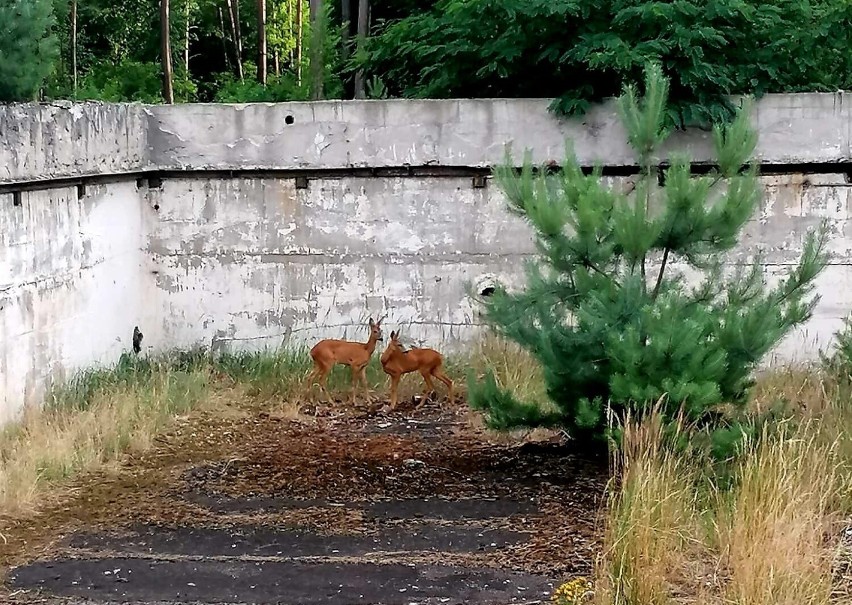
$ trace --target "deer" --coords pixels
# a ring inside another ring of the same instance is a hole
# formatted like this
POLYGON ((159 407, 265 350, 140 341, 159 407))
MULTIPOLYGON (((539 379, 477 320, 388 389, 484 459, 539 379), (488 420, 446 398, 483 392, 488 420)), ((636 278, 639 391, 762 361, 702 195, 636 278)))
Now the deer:
POLYGON ((349 366, 351 372, 352 382, 351 404, 355 402, 356 380, 364 386, 369 399, 369 388, 366 381, 365 370, 374 351, 378 341, 383 341, 381 326, 384 317, 374 322, 371 316, 369 320, 370 336, 366 343, 348 341, 337 339, 324 339, 317 343, 310 351, 314 366, 308 377, 312 386, 315 380, 330 401, 330 396, 327 390, 328 375, 333 367, 337 364, 349 366))
POLYGON ((426 384, 425 399, 435 390, 432 378, 436 378, 445 384, 448 388, 448 398, 451 404, 453 400, 453 381, 442 371, 443 357, 439 352, 429 348, 412 348, 408 350, 404 350, 399 340, 400 332, 392 330, 388 344, 380 359, 384 372, 390 376, 391 382, 391 411, 396 409, 398 398, 398 386, 401 376, 411 372, 418 371, 423 377, 426 384))

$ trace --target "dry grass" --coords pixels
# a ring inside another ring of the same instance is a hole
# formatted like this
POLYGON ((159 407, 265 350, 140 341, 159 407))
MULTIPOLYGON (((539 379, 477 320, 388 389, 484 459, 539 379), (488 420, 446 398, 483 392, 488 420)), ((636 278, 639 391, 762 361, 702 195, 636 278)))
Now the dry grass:
POLYGON ((684 603, 754 605, 829 605, 833 595, 846 594, 837 586, 836 569, 845 565, 836 558, 843 517, 850 512, 852 465, 850 388, 841 381, 811 372, 787 370, 763 377, 755 392, 753 408, 765 410, 781 401, 790 405, 789 421, 768 425, 746 441, 729 469, 734 484, 720 483, 701 457, 668 448, 659 416, 626 422, 622 450, 614 455, 619 465, 621 485, 609 501, 606 523, 606 549, 598 564, 596 602, 602 605, 657 605, 663 603, 684 603))
POLYGON ((761 438, 748 443, 736 473, 738 484, 732 493, 720 498, 716 515, 721 560, 728 572, 729 579, 724 594, 732 602, 741 605, 815 605, 827 603, 831 590, 831 552, 824 541, 835 521, 841 478, 836 446, 823 443, 818 434, 821 429, 808 422, 792 435, 761 434, 761 438))
POLYGON ((475 345, 469 356, 453 364, 456 375, 463 376, 462 368, 470 368, 479 378, 488 370, 492 371, 499 386, 512 392, 519 401, 535 403, 545 406, 549 405, 541 366, 532 355, 515 343, 493 335, 486 335, 475 345))
MULTIPOLYGON (((317 398, 305 379, 312 365, 306 349, 280 350, 267 352, 226 354, 214 357, 195 351, 166 355, 156 359, 124 358, 113 368, 83 372, 51 395, 44 408, 28 409, 19 421, 0 432, 0 514, 17 515, 33 511, 51 489, 77 474, 105 468, 120 461, 129 452, 143 452, 173 419, 199 405, 210 406, 222 401, 263 407, 280 419, 300 416, 300 404, 317 398)), ((448 371, 463 395, 464 367, 493 368, 505 384, 526 396, 537 397, 542 394, 540 371, 521 349, 490 338, 475 349, 470 359, 448 359, 448 371)), ((329 394, 338 399, 348 399, 351 384, 348 369, 339 366, 334 369, 329 380, 329 394)), ((388 382, 377 355, 373 356, 366 375, 374 396, 385 396, 388 382)), ((403 379, 399 394, 405 398, 423 392, 422 379, 416 373, 403 379)))
POLYGON ((208 374, 200 369, 177 371, 165 365, 156 364, 140 368, 119 368, 112 371, 90 372, 80 376, 64 390, 55 394, 44 408, 26 410, 20 422, 5 430, 0 446, 0 512, 13 515, 32 510, 44 497, 45 492, 49 487, 78 473, 93 470, 115 463, 128 451, 141 451, 150 447, 153 438, 174 416, 186 412, 194 405, 205 400, 209 389, 208 374))
POLYGON ((602 562, 598 569, 596 600, 600 605, 661 605, 667 602, 677 575, 685 566, 688 555, 697 542, 698 513, 695 488, 699 474, 687 458, 674 454, 666 444, 663 421, 659 414, 652 414, 643 423, 628 419, 624 425, 623 446, 614 457, 615 473, 621 483, 620 488, 610 493, 607 523, 602 562))

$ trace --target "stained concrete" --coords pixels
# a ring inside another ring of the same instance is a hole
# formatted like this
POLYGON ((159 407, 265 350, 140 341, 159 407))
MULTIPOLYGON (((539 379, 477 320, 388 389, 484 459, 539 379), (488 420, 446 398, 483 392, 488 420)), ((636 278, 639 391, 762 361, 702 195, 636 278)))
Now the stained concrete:
POLYGON ((149 127, 146 110, 139 104, 118 104, 91 102, 79 103, 57 102, 38 104, 0 104, 0 183, 41 181, 60 178, 131 173, 149 168, 151 156, 148 144, 149 127))
MULTIPOLYGON (((49 385, 86 366, 113 363, 128 346, 134 325, 141 327, 145 351, 200 345, 225 350, 308 345, 323 337, 365 338, 367 316, 389 314, 385 324, 400 327, 407 342, 456 351, 480 335, 479 308, 471 295, 498 281, 514 288, 523 282, 523 266, 535 252, 527 225, 507 212, 503 193, 491 179, 476 188, 469 173, 404 174, 409 166, 463 169, 488 167, 502 160, 504 144, 534 148, 536 160, 561 159, 565 137, 571 138, 583 163, 602 160, 612 168, 633 164, 611 104, 603 104, 582 120, 559 120, 546 111, 547 100, 366 101, 233 105, 144 106, 135 104, 15 105, 0 107, 0 406, 0 423, 14 416, 27 403, 40 403, 49 385), (402 175, 357 176, 344 170, 359 167, 400 169, 402 175), (80 176, 109 178, 85 181, 81 187, 54 179, 80 176), (299 188, 291 170, 315 171, 299 188), (160 184, 152 170, 192 170, 167 174, 160 184), (32 191, 15 191, 15 183, 28 184, 32 191)), ((772 283, 799 257, 806 230, 827 218, 831 232, 832 263, 816 283, 822 298, 812 321, 787 339, 765 362, 812 360, 828 343, 852 304, 849 179, 843 162, 850 162, 851 106, 838 94, 767 95, 755 105, 754 118, 760 134, 758 154, 763 163, 792 165, 789 173, 762 177, 766 199, 730 259, 730 266, 753 263, 761 254, 766 276, 772 283)), ((698 161, 710 158, 706 132, 677 133, 672 144, 687 146, 698 161)), ((612 187, 628 187, 627 177, 610 177, 612 187)))
MULTIPOLYGON (((591 165, 599 161, 607 166, 634 166, 637 160, 628 145, 613 101, 592 109, 582 120, 562 120, 547 111, 549 99, 461 99, 443 100, 326 101, 322 102, 237 105, 218 104, 159 106, 150 108, 149 137, 153 162, 159 166, 226 169, 323 168, 421 166, 489 166, 502 161, 507 143, 520 156, 525 148, 532 148, 534 161, 562 160, 566 138, 572 140, 581 163, 591 165)), ((844 93, 768 94, 756 103, 751 114, 760 134, 757 155, 763 163, 779 164, 851 161, 852 157, 852 106, 844 93)), ((698 162, 713 161, 712 134, 694 130, 672 136, 668 149, 687 149, 698 162)))

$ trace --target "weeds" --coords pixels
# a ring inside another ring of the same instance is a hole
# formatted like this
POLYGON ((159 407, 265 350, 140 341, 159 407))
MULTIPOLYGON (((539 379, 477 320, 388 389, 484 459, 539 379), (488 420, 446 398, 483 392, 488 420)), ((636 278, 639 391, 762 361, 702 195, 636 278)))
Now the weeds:
POLYGON ((21 421, 5 430, 0 446, 0 510, 11 513, 29 510, 38 501, 45 487, 81 472, 92 470, 117 461, 125 452, 148 449, 155 435, 175 416, 186 412, 195 405, 204 401, 210 387, 207 372, 200 367, 177 368, 166 360, 146 361, 124 356, 114 369, 84 372, 53 393, 42 409, 27 409, 21 421))
POLYGON ((848 381, 831 374, 788 370, 762 377, 751 406, 758 415, 779 404, 787 405, 787 415, 761 425, 743 438, 723 474, 699 446, 672 447, 683 427, 664 427, 658 415, 625 421, 620 450, 612 452, 620 485, 611 495, 606 512, 605 549, 597 565, 596 602, 602 605, 655 605, 680 602, 687 594, 691 603, 746 605, 828 605, 831 601, 836 534, 839 523, 850 511, 849 502, 852 491, 852 448, 849 427, 852 421, 848 381))
POLYGON ((695 487, 699 473, 688 457, 677 454, 670 444, 671 434, 659 413, 653 413, 641 423, 627 418, 622 428, 621 447, 613 457, 614 475, 621 483, 620 489, 610 492, 607 526, 604 542, 606 564, 598 570, 596 599, 602 605, 661 605, 668 602, 671 585, 678 571, 682 570, 692 544, 696 542, 698 512, 695 487))

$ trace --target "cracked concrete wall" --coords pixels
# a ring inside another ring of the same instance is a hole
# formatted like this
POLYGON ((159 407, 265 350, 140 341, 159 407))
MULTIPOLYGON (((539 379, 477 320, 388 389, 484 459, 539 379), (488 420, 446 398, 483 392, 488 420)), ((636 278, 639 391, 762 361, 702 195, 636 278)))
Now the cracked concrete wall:
POLYGON ((68 103, 20 104, 0 105, 0 184, 97 175, 112 175, 138 171, 149 167, 149 153, 147 141, 148 125, 146 109, 140 104, 68 103))
POLYGON ((149 323, 145 319, 154 300, 153 291, 142 270, 143 220, 139 193, 134 182, 89 186, 81 199, 75 186, 22 193, 20 206, 14 205, 11 194, 0 194, 0 369, 0 425, 12 418, 27 404, 40 404, 49 386, 65 380, 75 369, 114 363, 122 352, 129 349, 134 325, 149 323))
MULTIPOLYGON (((322 102, 237 105, 179 105, 151 107, 149 141, 152 163, 161 167, 204 169, 335 169, 355 167, 442 166, 486 167, 503 161, 506 144, 510 142, 518 160, 525 148, 532 148, 534 161, 563 160, 566 139, 572 140, 580 162, 589 165, 599 162, 606 166, 632 166, 636 163, 612 102, 594 108, 581 120, 560 120, 547 111, 548 99, 466 99, 454 100, 326 101, 322 102)), ((753 123, 760 132, 757 157, 765 164, 852 162, 852 104, 845 93, 767 94, 752 109, 753 123)), ((713 160, 712 134, 695 130, 673 134, 667 147, 688 151, 697 163, 713 160)))
MULTIPOLYGON (((153 331, 172 347, 202 343, 218 349, 239 349, 311 344, 324 337, 363 338, 365 318, 388 313, 387 326, 402 326, 409 342, 457 350, 478 336, 480 322, 475 302, 469 295, 467 284, 481 287, 497 280, 510 285, 522 284, 524 262, 534 253, 530 230, 520 219, 506 213, 503 193, 492 182, 485 188, 471 188, 471 178, 388 177, 311 179, 308 189, 296 189, 292 178, 178 179, 165 181, 161 190, 150 190, 148 204, 159 207, 146 249, 157 267, 156 285, 163 293, 153 331)), ((823 298, 812 320, 778 347, 767 361, 807 361, 828 343, 852 304, 852 283, 849 212, 851 187, 844 174, 790 175, 761 177, 766 194, 763 206, 745 230, 743 242, 731 255, 731 266, 753 264, 758 253, 765 255, 764 272, 770 284, 798 261, 807 229, 827 217, 832 232, 830 247, 835 259, 818 280, 818 288, 823 298)), ((609 178, 612 186, 625 187, 629 178, 609 178)))
MULTIPOLYGON (((469 281, 481 288, 496 279, 519 285, 523 264, 533 251, 527 226, 505 211, 503 196, 493 182, 475 189, 469 176, 355 176, 341 172, 318 172, 305 189, 297 189, 292 174, 273 171, 420 166, 487 167, 502 160, 505 142, 518 151, 532 145, 537 161, 561 159, 565 137, 573 138, 582 161, 603 160, 608 167, 633 164, 610 105, 593 110, 584 120, 561 121, 546 113, 547 100, 445 101, 382 101, 152 107, 137 105, 13 105, 0 108, 0 348, 0 424, 28 402, 39 403, 48 385, 90 365, 114 362, 129 346, 134 324, 141 327, 148 350, 204 344, 231 350, 313 342, 324 336, 363 338, 367 314, 389 313, 387 325, 401 325, 408 340, 455 350, 477 336, 478 313, 465 288, 469 281), (244 171, 235 174, 168 174, 160 186, 136 188, 139 170, 244 171), (108 175, 85 183, 85 189, 45 180, 108 175), (17 182, 36 190, 13 193, 17 182)), ((824 217, 830 221, 835 259, 817 283, 823 298, 811 323, 780 345, 773 356, 785 361, 813 358, 831 337, 852 305, 850 188, 844 167, 833 169, 831 163, 852 162, 852 109, 842 94, 768 95, 756 105, 754 117, 760 130, 759 155, 765 164, 809 164, 825 174, 763 176, 767 199, 732 257, 732 264, 752 262, 757 250, 766 253, 765 272, 770 281, 798 258, 805 230, 824 217)), ((674 143, 688 147, 698 161, 710 158, 707 133, 679 133, 674 143)))

